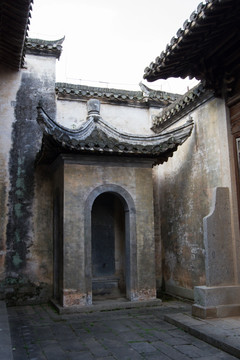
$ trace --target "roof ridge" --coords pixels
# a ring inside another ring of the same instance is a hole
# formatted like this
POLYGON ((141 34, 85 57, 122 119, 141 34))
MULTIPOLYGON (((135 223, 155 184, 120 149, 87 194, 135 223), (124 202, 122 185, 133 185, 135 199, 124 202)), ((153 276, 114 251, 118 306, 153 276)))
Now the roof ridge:
POLYGON ((126 102, 126 101, 139 102, 143 104, 151 103, 160 106, 166 106, 176 100, 181 95, 169 93, 158 90, 153 90, 144 86, 146 89, 140 86, 142 88, 139 91, 122 89, 90 86, 88 85, 73 84, 61 82, 57 82, 55 86, 56 93, 64 96, 85 97, 87 98, 94 97, 100 98, 104 100, 108 100, 126 102))
POLYGON ((60 56, 62 51, 62 44, 65 38, 65 35, 63 38, 55 40, 48 40, 33 38, 27 38, 25 44, 26 49, 27 53, 32 54, 39 55, 54 56, 59 59, 60 56))
POLYGON ((111 92, 128 93, 137 94, 142 93, 142 91, 121 89, 115 88, 102 87, 85 85, 68 83, 64 82, 56 82, 55 87, 55 88, 60 89, 58 88, 73 89, 79 90, 84 89, 94 91, 107 92, 105 93, 111 92))
POLYGON ((51 45, 62 45, 63 41, 65 40, 65 36, 61 38, 56 40, 46 40, 38 38, 29 38, 29 37, 25 40, 29 43, 32 44, 36 43, 36 44, 48 46, 51 45))

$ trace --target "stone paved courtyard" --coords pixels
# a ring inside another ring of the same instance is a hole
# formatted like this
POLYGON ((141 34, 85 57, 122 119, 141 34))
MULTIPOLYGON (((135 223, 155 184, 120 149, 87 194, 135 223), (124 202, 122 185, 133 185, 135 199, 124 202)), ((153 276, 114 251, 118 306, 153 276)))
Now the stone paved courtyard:
POLYGON ((190 309, 190 304, 172 301, 157 307, 120 310, 76 314, 60 315, 49 305, 18 307, 8 308, 14 360, 60 360, 64 359, 75 360, 138 360, 142 359, 157 360, 186 360, 191 359, 212 360, 219 359, 228 360, 236 358, 188 334, 163 320, 164 315, 190 309))

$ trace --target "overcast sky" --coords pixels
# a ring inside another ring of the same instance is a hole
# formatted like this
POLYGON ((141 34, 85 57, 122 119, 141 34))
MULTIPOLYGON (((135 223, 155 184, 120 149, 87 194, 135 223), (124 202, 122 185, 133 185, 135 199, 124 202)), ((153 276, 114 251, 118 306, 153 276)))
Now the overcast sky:
MULTIPOLYGON (((87 83, 93 86, 99 85, 111 87, 135 88, 142 79, 145 68, 162 52, 184 22, 198 6, 200 0, 98 0, 34 0, 29 36, 53 40, 66 36, 61 57, 57 64, 57 81, 82 84, 87 83)), ((183 93, 187 91, 187 86, 191 87, 197 82, 164 80, 146 84, 150 87, 157 88, 164 91, 183 93)))

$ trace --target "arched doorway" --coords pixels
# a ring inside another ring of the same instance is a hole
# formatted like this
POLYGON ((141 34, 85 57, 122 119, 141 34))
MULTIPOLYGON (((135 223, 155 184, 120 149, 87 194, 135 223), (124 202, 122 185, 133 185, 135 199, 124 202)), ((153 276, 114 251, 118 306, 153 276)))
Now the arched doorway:
POLYGON ((96 299, 108 298, 112 299, 126 296, 125 273, 125 215, 123 203, 119 197, 115 193, 109 192, 104 192, 97 197, 93 204, 91 214, 91 223, 92 269, 92 286, 93 300, 96 299))

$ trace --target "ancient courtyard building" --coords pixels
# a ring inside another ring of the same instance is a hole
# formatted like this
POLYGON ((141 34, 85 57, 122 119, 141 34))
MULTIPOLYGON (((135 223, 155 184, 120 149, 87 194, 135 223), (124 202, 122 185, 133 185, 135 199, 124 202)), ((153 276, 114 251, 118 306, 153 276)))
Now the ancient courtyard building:
POLYGON ((163 135, 134 135, 119 131, 100 117, 100 100, 92 99, 87 102, 88 112, 87 120, 77 129, 69 129, 52 120, 43 109, 42 105, 38 107, 38 121, 43 129, 44 134, 38 162, 51 165, 53 193, 54 235, 54 281, 55 297, 64 306, 92 304, 93 295, 106 297, 123 296, 132 301, 148 301, 156 298, 156 278, 153 191, 152 167, 167 160, 191 134, 193 123, 189 122, 163 135))
POLYGON ((4 37, 12 44, 12 34, 22 29, 21 38, 21 49, 2 46, 1 79, 1 267, 1 296, 9 304, 25 304, 45 302, 53 298, 64 307, 91 305, 95 297, 123 297, 130 301, 149 301, 157 298, 156 260, 159 256, 155 246, 155 227, 158 217, 154 212, 154 183, 151 168, 166 161, 191 134, 193 125, 190 120, 172 131, 157 135, 151 130, 151 116, 177 99, 179 95, 152 90, 141 84, 139 91, 96 88, 55 82, 55 64, 61 53, 63 39, 52 41, 26 38, 32 2, 26 2, 26 9, 19 3, 3 3, 4 14, 9 17, 10 28, 4 37), (15 22, 10 21, 14 9, 15 22))
POLYGON ((202 317, 221 317, 240 313, 239 167, 240 131, 239 28, 240 6, 236 0, 211 0, 200 4, 160 56, 145 70, 144 78, 149 81, 171 77, 195 77, 201 82, 183 96, 154 90, 140 82, 139 92, 56 82, 55 67, 64 45, 64 39, 49 41, 27 38, 27 32, 31 14, 32 1, 2 1, 2 20, 0 30, 0 205, 1 212, 0 255, 0 296, 8 305, 42 303, 53 299, 57 306, 65 308, 91 306, 99 299, 123 299, 130 302, 152 302, 164 292, 194 301, 193 314, 202 317))

